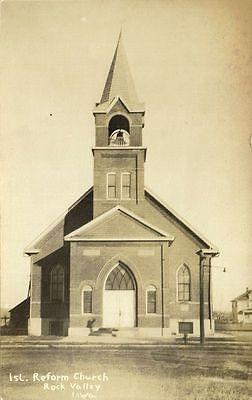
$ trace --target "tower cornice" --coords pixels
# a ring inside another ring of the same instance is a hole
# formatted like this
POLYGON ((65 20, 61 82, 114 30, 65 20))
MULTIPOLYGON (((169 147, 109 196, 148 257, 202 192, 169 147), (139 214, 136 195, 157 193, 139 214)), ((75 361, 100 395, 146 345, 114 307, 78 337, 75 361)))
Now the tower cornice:
POLYGON ((131 152, 135 150, 136 151, 143 151, 144 153, 144 162, 146 159, 147 147, 143 146, 104 146, 96 146, 92 147, 92 153, 94 154, 95 151, 114 151, 118 152, 122 151, 123 152, 129 151, 131 152))

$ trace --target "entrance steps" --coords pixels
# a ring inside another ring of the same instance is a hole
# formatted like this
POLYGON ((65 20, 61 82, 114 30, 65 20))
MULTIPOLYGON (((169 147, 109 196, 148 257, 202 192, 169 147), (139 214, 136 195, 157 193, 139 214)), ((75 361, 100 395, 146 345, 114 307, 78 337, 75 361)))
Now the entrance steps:
POLYGON ((138 328, 119 328, 117 332, 115 332, 115 335, 118 337, 123 337, 134 338, 139 336, 139 333, 138 328))
POLYGON ((90 333, 89 336, 111 336, 115 337, 132 338, 138 337, 138 328, 99 328, 90 333))

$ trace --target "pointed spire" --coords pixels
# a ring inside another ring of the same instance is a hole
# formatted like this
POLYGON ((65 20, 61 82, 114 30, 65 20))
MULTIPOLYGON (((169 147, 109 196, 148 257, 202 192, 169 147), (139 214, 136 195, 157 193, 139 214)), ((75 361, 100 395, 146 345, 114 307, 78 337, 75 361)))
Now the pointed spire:
POLYGON ((119 37, 114 55, 109 71, 103 92, 101 97, 100 104, 104 103, 108 101, 112 101, 117 96, 123 99, 130 105, 140 104, 139 103, 134 84, 131 74, 122 42, 122 31, 120 31, 119 37))

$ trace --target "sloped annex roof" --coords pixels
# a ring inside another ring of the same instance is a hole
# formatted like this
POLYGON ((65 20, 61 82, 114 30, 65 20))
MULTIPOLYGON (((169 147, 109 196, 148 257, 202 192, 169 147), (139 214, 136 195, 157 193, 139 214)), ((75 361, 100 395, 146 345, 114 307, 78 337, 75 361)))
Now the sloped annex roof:
MULTIPOLYGON (((67 219, 69 215, 71 215, 87 200, 89 196, 93 194, 93 187, 91 187, 81 196, 70 206, 56 219, 39 235, 31 242, 26 247, 24 250, 24 254, 28 255, 37 254, 40 252, 40 248, 45 238, 49 236, 52 231, 58 230, 62 231, 61 237, 62 243, 63 241, 64 234, 71 232, 75 228, 70 226, 67 232, 63 233, 64 224, 67 219)), ((92 219, 91 215, 87 215, 87 217, 82 220, 87 222, 92 219)), ((90 210, 89 214, 92 214, 92 210, 90 210)), ((78 225, 81 226, 84 222, 78 225)), ((85 212, 85 209, 82 211, 85 212)))
POLYGON ((251 294, 252 292, 252 290, 247 289, 246 292, 245 292, 242 294, 233 299, 232 301, 247 300, 249 298, 249 294, 251 294))
POLYGON ((30 296, 27 297, 27 298, 23 300, 19 303, 13 307, 9 310, 10 313, 25 306, 29 307, 30 303, 30 296))
POLYGON ((166 232, 151 224, 147 221, 124 207, 120 205, 118 205, 102 214, 78 229, 65 236, 65 241, 167 241, 171 243, 174 239, 174 237, 166 232), (102 229, 98 230, 100 226, 102 229), (117 228, 121 226, 121 229, 117 228))

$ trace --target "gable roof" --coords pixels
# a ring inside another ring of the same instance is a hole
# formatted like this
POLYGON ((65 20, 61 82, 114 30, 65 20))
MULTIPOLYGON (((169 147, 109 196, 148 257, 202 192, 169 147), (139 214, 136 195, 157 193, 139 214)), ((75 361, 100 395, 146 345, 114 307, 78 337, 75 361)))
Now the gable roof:
POLYGON ((94 110, 93 111, 94 114, 99 113, 104 113, 108 114, 118 102, 121 102, 122 106, 126 109, 127 112, 140 112, 144 114, 145 114, 144 103, 128 103, 128 102, 123 95, 118 95, 103 103, 97 103, 94 110))
MULTIPOLYGON (((61 241, 63 244, 64 234, 63 228, 65 219, 68 215, 76 210, 87 197, 93 193, 93 187, 92 187, 87 191, 74 203, 53 223, 46 229, 34 240, 28 245, 24 251, 24 254, 30 255, 32 254, 36 254, 41 251, 41 245, 43 248, 43 243, 46 238, 53 230, 57 230, 59 226, 59 234, 61 237, 61 241)), ((217 251, 217 248, 207 239, 200 233, 193 228, 190 224, 168 205, 161 200, 148 189, 145 188, 145 198, 153 204, 163 211, 164 215, 166 215, 174 219, 181 226, 187 231, 197 240, 202 243, 202 245, 209 249, 213 249, 217 251)), ((67 241, 67 236, 71 235, 81 229, 85 227, 89 224, 93 222, 92 216, 88 216, 87 223, 78 224, 81 228, 70 230, 68 230, 67 235, 65 231, 65 238, 67 241)), ((137 220, 142 222, 148 226, 149 228, 153 226, 146 221, 140 217, 132 213, 128 210, 126 210, 127 214, 132 216, 133 214, 137 222, 137 220)), ((154 227, 154 231, 160 232, 160 237, 162 237, 162 233, 166 238, 167 233, 161 231, 158 227, 154 227)), ((120 206, 121 212, 125 209, 121 206, 120 206)), ((113 209, 108 211, 112 212, 113 209)))
POLYGON ((251 294, 252 292, 252 290, 247 289, 246 292, 245 292, 242 294, 233 299, 232 301, 247 300, 249 298, 249 294, 251 294))
POLYGON ((65 241, 166 241, 172 243, 174 237, 168 234, 168 233, 153 225, 144 219, 120 205, 118 205, 95 218, 95 219, 84 225, 78 229, 65 236, 65 241), (113 233, 118 226, 122 227, 116 231, 116 235, 113 233))
POLYGON ((173 209, 162 200, 161 200, 149 190, 150 189, 145 188, 145 197, 153 203, 155 204, 159 207, 168 215, 172 217, 187 231, 195 238, 200 241, 203 245, 210 249, 212 249, 218 252, 218 250, 216 246, 207 239, 200 233, 194 228, 183 218, 173 209))

